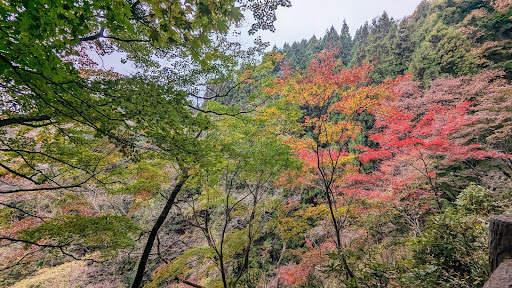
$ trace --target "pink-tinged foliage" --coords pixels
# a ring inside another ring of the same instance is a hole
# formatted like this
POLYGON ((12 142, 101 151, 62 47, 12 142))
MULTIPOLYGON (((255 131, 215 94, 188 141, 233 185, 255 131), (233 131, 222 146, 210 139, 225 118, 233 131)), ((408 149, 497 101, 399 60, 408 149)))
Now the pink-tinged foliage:
POLYGON ((491 2, 494 8, 499 11, 504 11, 511 7, 512 7, 512 0, 492 0, 491 2))
POLYGON ((462 159, 507 158, 512 156, 493 150, 483 150, 480 144, 467 144, 454 138, 460 130, 476 122, 476 117, 468 113, 472 103, 465 101, 457 105, 450 107, 434 104, 417 119, 416 115, 400 107, 396 107, 394 113, 377 116, 375 126, 376 132, 369 137, 380 146, 376 149, 361 147, 356 147, 363 151, 358 158, 363 163, 367 163, 372 160, 378 161, 380 170, 372 175, 382 182, 381 191, 392 191, 396 195, 397 205, 409 205, 421 207, 426 202, 417 200, 427 197, 429 192, 439 198, 440 192, 436 183, 439 171, 443 166, 462 159), (409 185, 419 181, 426 183, 426 187, 413 189, 409 185))
POLYGON ((455 108, 460 102, 469 101, 473 103, 469 108, 469 114, 473 115, 474 124, 461 128, 457 135, 458 141, 470 141, 485 144, 489 144, 494 148, 510 154, 508 141, 512 136, 512 85, 505 79, 503 71, 484 70, 478 74, 471 77, 466 76, 452 79, 437 79, 432 82, 429 89, 420 89, 419 83, 409 80, 401 82, 396 88, 400 98, 396 105, 406 110, 416 117, 420 117, 429 111, 430 107, 437 105, 448 108, 455 108))
POLYGON ((15 238, 17 234, 25 230, 32 228, 41 224, 42 220, 38 218, 32 217, 27 217, 15 222, 7 228, 0 228, 0 235, 2 235, 15 238))
POLYGON ((414 161, 434 157, 444 162, 450 162, 459 159, 482 159, 488 157, 509 157, 505 154, 494 151, 488 151, 480 150, 481 146, 477 144, 468 145, 457 143, 453 140, 452 135, 464 126, 475 122, 475 118, 470 116, 467 112, 472 102, 464 102, 453 108, 447 108, 435 104, 417 123, 413 121, 413 115, 404 109, 400 109, 395 113, 385 116, 378 116, 375 125, 382 132, 370 135, 370 140, 379 143, 379 149, 368 149, 360 155, 360 160, 364 163, 374 160, 391 160, 414 161))
POLYGON ((305 241, 306 245, 309 249, 308 251, 301 255, 302 261, 297 264, 289 264, 280 268, 277 272, 279 276, 279 282, 285 285, 299 285, 307 283, 307 277, 315 272, 319 268, 328 261, 327 253, 335 251, 336 247, 335 243, 330 242, 326 242, 316 246, 306 238, 305 241))

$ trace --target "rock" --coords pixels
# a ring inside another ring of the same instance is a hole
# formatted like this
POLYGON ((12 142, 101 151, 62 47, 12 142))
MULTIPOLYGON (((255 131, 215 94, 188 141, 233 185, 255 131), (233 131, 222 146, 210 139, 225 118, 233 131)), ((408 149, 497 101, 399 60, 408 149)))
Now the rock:
POLYGON ((512 259, 508 259, 501 263, 497 269, 493 273, 490 278, 485 284, 482 288, 512 288, 512 259))
POLYGON ((491 217, 490 222, 489 233, 489 258, 490 268, 491 274, 505 259, 512 259, 512 215, 500 215, 491 217))

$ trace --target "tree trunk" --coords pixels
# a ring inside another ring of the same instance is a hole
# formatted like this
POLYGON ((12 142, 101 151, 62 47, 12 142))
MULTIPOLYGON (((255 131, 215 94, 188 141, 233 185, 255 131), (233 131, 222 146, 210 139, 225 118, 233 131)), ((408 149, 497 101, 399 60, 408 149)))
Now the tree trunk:
MULTIPOLYGON (((286 250, 286 242, 287 241, 283 240, 283 246, 281 251, 280 256, 277 262, 276 266, 276 270, 279 270, 281 262, 284 256, 284 254, 286 250)), ((279 274, 277 275, 276 288, 278 288, 280 287, 280 276, 279 274)))
POLYGON ((142 283, 146 265, 151 251, 158 232, 161 227, 166 219, 171 209, 174 204, 176 196, 180 192, 182 187, 188 178, 189 176, 185 171, 180 178, 178 182, 172 191, 170 196, 167 201, 164 207, 156 221, 151 231, 142 255, 140 259, 137 271, 135 278, 131 287, 134 288, 140 288, 142 283))
POLYGON ((489 234, 489 256, 490 270, 492 274, 502 262, 507 259, 512 259, 512 215, 500 215, 491 217, 490 221, 489 234))
POLYGON ((341 256, 343 265, 346 273, 346 279, 348 280, 354 277, 355 276, 348 265, 342 246, 340 235, 341 231, 341 228, 336 218, 334 213, 333 200, 331 200, 331 197, 329 193, 329 187, 325 186, 326 197, 327 197, 330 214, 334 229, 335 229, 336 243, 338 254, 341 256))

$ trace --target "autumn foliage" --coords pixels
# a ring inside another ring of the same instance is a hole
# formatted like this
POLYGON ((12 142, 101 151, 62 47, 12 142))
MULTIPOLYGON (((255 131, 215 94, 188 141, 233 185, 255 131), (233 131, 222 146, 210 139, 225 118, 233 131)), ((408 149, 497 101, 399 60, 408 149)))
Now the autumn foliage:
MULTIPOLYGON (((420 88, 406 76, 376 84, 368 77, 373 67, 366 64, 359 67, 343 68, 341 62, 335 59, 336 50, 326 50, 316 55, 305 71, 292 71, 285 63, 282 69, 284 76, 276 81, 274 88, 266 92, 279 93, 289 102, 299 106, 303 114, 301 124, 303 132, 286 140, 302 163, 302 170, 281 176, 287 189, 303 187, 320 191, 313 205, 326 205, 330 212, 328 218, 332 229, 326 241, 314 248, 306 238, 304 253, 298 263, 285 266, 278 271, 280 281, 284 284, 304 284, 305 279, 320 269, 334 260, 325 256, 327 252, 320 252, 324 246, 335 242, 347 279, 354 277, 343 253, 343 232, 353 215, 361 215, 381 210, 385 202, 401 209, 404 218, 411 223, 418 223, 422 216, 442 209, 443 192, 439 173, 457 161, 501 158, 508 159, 509 155, 483 146, 475 141, 460 141, 467 128, 478 125, 481 115, 473 113, 476 99, 469 99, 463 96, 453 97, 448 90, 442 90, 442 80, 432 83, 438 91, 427 97, 422 98, 420 88), (374 201, 381 204, 363 207, 354 204, 359 200, 374 201), (369 169, 363 169, 363 165, 371 165, 369 169)), ((419 224, 411 224, 415 231, 420 231, 419 224)))
MULTIPOLYGON (((305 71, 293 71, 284 64, 283 70, 285 75, 277 81, 274 89, 266 92, 273 93, 279 92, 289 102, 298 105, 303 111, 303 134, 286 140, 303 164, 301 175, 293 175, 290 180, 295 185, 305 185, 319 189, 322 202, 326 202, 330 212, 330 219, 334 232, 332 236, 346 274, 347 279, 354 276, 343 253, 341 234, 344 224, 347 220, 352 200, 358 196, 354 192, 359 190, 359 185, 350 185, 351 180, 358 171, 357 155, 353 150, 354 142, 363 135, 363 124, 359 116, 364 113, 389 113, 382 103, 394 100, 396 96, 394 88, 403 79, 389 80, 373 86, 369 75, 373 67, 367 64, 347 69, 343 67, 341 62, 335 58, 339 51, 333 49, 321 51, 310 63, 305 71)), ((312 266, 309 259, 299 265, 312 266)), ((283 271, 284 278, 288 279, 285 274, 290 273, 285 267, 283 271)), ((304 272, 312 269, 294 267, 304 272)))
POLYGON ((512 2, 508 0, 423 0, 412 16, 397 21, 385 12, 351 34, 345 21, 340 34, 332 26, 322 38, 314 37, 265 53, 266 43, 257 38, 254 46, 246 51, 227 34, 251 10, 256 18, 251 30, 273 29, 276 7, 290 5, 290 0, 146 1, 52 1, 6 1, 0 1, 0 62, 0 248, 0 287, 93 287, 252 287, 311 288, 315 287, 380 288, 483 287, 488 278, 488 220, 491 215, 512 214, 512 37, 512 2), (115 57, 129 70, 109 65, 115 57))
POLYGON ((354 165, 355 154, 349 149, 351 142, 361 137, 363 126, 358 117, 362 112, 379 113, 386 113, 386 107, 380 104, 386 101, 392 101, 396 96, 393 88, 403 79, 399 78, 394 81, 389 80, 377 85, 370 85, 371 80, 368 76, 373 67, 366 64, 360 67, 355 67, 348 69, 342 68, 342 63, 334 58, 337 50, 327 50, 320 53, 310 63, 307 70, 303 72, 292 71, 284 65, 285 76, 278 80, 274 89, 268 92, 279 92, 290 102, 300 106, 304 113, 302 124, 305 133, 299 137, 294 137, 287 139, 287 143, 295 150, 297 156, 303 161, 304 175, 300 177, 298 183, 313 186, 323 187, 325 183, 320 183, 314 179, 321 179, 329 182, 327 186, 337 194, 343 180, 342 175, 354 165))

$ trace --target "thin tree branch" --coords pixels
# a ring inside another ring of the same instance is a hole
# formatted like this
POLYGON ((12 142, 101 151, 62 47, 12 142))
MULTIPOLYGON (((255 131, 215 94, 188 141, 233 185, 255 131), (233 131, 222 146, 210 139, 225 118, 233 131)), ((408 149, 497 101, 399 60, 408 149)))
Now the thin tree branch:
POLYGON ((108 36, 104 35, 105 29, 106 28, 101 28, 99 32, 93 35, 79 39, 81 43, 82 42, 83 42, 101 39, 110 39, 115 40, 121 42, 126 42, 128 43, 132 42, 145 43, 149 43, 150 41, 151 40, 135 39, 123 39, 118 37, 112 36, 108 36))
POLYGON ((188 285, 192 287, 199 288, 203 288, 203 286, 193 283, 183 279, 175 278, 175 280, 184 284, 188 285))
POLYGON ((50 217, 45 217, 36 215, 26 211, 16 206, 0 202, 0 205, 6 206, 6 207, 17 210, 23 213, 32 217, 38 218, 39 219, 43 221, 45 221, 44 218, 48 218, 50 217))
POLYGON ((31 126, 25 123, 35 122, 39 122, 42 121, 51 120, 51 117, 50 117, 46 115, 40 115, 42 116, 26 117, 17 117, 4 119, 0 120, 0 127, 2 127, 14 124, 23 124, 29 126, 31 126))

